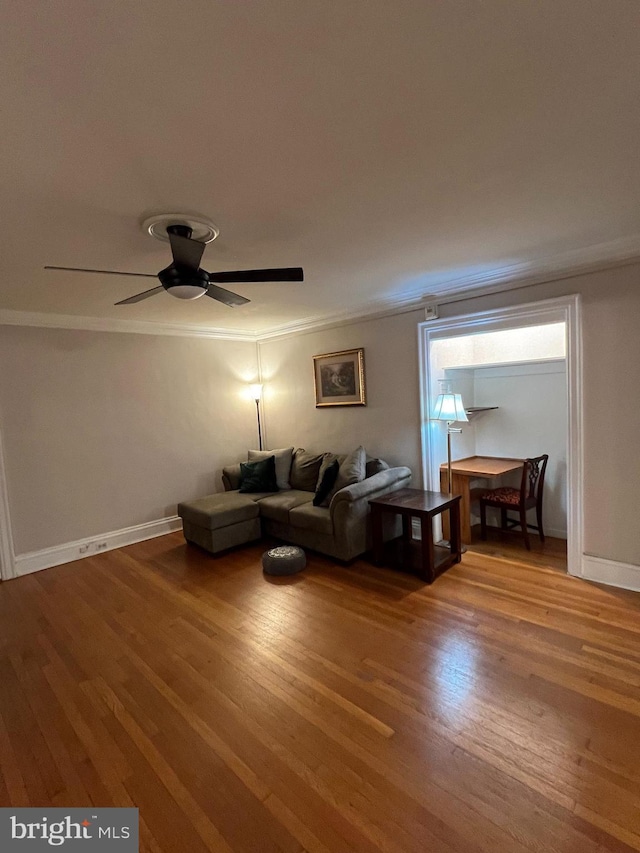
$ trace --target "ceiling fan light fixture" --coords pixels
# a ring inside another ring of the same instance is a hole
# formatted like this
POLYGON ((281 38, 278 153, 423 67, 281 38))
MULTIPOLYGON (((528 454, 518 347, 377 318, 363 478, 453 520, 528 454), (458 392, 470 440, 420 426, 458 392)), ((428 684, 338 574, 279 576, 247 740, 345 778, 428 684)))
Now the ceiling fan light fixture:
POLYGON ((203 288, 201 285, 189 284, 176 284, 165 288, 169 294, 177 298, 185 300, 193 300, 205 295, 207 288, 203 288))
POLYGON ((193 269, 174 263, 159 273, 158 277, 166 292, 179 299, 190 300, 196 299, 206 294, 209 284, 208 274, 202 269, 193 269))

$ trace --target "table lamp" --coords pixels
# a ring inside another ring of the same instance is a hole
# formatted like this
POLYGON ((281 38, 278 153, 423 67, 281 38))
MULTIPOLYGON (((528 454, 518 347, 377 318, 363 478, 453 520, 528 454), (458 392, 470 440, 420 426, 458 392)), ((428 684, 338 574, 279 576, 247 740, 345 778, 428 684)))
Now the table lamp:
POLYGON ((460 394, 456 394, 451 392, 449 383, 443 383, 443 392, 439 394, 435 402, 433 420, 447 421, 447 460, 448 482, 448 492, 452 493, 451 445, 451 433, 461 433, 461 428, 452 428, 452 424, 456 422, 469 422, 462 399, 460 394))

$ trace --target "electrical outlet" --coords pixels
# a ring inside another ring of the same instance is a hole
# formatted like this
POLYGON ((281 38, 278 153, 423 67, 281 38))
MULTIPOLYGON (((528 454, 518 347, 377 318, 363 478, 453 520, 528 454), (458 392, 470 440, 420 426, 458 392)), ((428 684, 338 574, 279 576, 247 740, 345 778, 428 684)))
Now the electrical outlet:
POLYGON ((436 303, 430 304, 425 306, 425 320, 433 320, 438 318, 438 309, 436 303))

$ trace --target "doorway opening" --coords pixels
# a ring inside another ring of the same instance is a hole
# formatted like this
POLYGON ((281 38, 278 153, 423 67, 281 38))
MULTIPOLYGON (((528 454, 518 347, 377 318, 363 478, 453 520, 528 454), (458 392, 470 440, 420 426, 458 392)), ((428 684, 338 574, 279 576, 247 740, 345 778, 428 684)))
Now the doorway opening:
POLYGON ((500 519, 488 514, 490 526, 486 544, 480 540, 479 507, 475 500, 485 489, 505 485, 519 487, 522 465, 499 480, 473 479, 470 473, 465 474, 467 511, 465 536, 463 519, 463 540, 469 549, 538 561, 580 575, 582 548, 582 455, 579 299, 573 296, 511 308, 422 323, 420 329, 423 484, 426 489, 441 492, 441 465, 447 461, 446 432, 441 422, 432 420, 435 401, 445 382, 450 390, 461 395, 470 421, 456 424, 463 432, 452 437, 452 459, 522 459, 546 453, 550 455, 544 492, 543 512, 547 541, 541 550, 536 532, 531 533, 532 553, 525 550, 520 528, 506 534, 499 530, 500 519))

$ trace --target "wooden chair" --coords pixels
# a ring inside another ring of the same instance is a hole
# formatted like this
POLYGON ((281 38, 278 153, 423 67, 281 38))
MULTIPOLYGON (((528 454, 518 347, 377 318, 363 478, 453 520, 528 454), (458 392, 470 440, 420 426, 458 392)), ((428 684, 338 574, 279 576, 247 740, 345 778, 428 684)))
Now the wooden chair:
POLYGON ((541 542, 545 541, 542 519, 542 504, 544 481, 548 455, 544 454, 538 457, 526 459, 524 463, 520 489, 509 487, 503 487, 486 491, 480 497, 481 531, 481 539, 486 540, 487 529, 486 520, 486 510, 488 506, 499 508, 501 512, 501 529, 506 530, 516 526, 521 526, 527 551, 531 548, 529 538, 528 527, 538 531, 541 542), (527 522, 527 511, 536 507, 537 526, 527 522), (510 510, 518 513, 519 519, 508 518, 507 513, 510 510))

